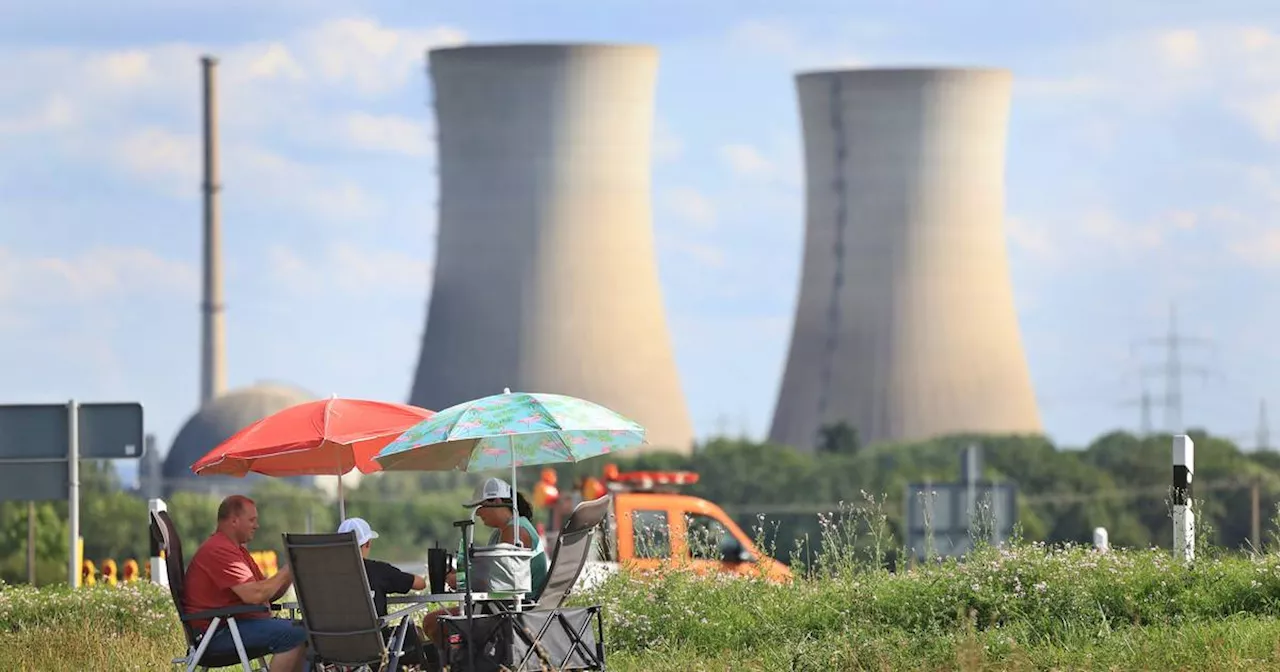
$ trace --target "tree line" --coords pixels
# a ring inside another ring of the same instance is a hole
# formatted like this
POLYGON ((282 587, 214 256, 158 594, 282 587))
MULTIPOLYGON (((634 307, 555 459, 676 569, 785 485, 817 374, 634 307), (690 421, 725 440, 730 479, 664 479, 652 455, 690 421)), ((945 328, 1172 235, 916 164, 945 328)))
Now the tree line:
MULTIPOLYGON (((957 481, 962 450, 973 443, 983 447, 985 479, 1014 483, 1018 489, 1017 523, 1025 540, 1090 543, 1094 527, 1107 527, 1112 546, 1172 546, 1168 490, 1171 472, 1169 435, 1141 437, 1119 431, 1103 435, 1084 448, 1057 447, 1043 436, 956 435, 918 443, 860 446, 854 431, 838 426, 826 429, 819 449, 811 454, 767 443, 719 437, 699 445, 690 456, 662 453, 594 459, 575 464, 554 465, 560 486, 568 489, 579 476, 599 476, 607 458, 623 469, 664 469, 697 471, 701 480, 683 490, 721 505, 751 535, 760 525, 760 510, 785 511, 765 515, 764 531, 779 558, 785 561, 799 539, 814 547, 821 535, 818 513, 833 514, 832 504, 861 502, 865 493, 883 502, 884 514, 900 545, 905 488, 909 483, 957 481)), ((424 560, 427 546, 457 544, 453 522, 466 515, 461 505, 482 475, 455 473, 391 473, 369 476, 347 492, 346 512, 366 518, 381 534, 375 555, 399 562, 424 560)), ((1252 487, 1257 486, 1266 540, 1270 540, 1280 491, 1280 452, 1243 452, 1230 441, 1193 431, 1196 448, 1195 496, 1203 529, 1213 544, 1234 549, 1248 546, 1252 527, 1252 487)), ((124 489, 108 463, 83 463, 81 517, 86 558, 100 565, 103 559, 147 558, 147 502, 124 489)), ((281 532, 336 530, 338 507, 320 491, 263 478, 246 492, 258 501, 261 525, 251 549, 282 551, 281 532)), ((39 583, 64 581, 68 545, 65 501, 36 504, 36 570, 39 583)), ((22 502, 0 502, 0 580, 12 583, 26 581, 27 505, 22 502)), ((166 502, 189 555, 214 528, 218 498, 180 491, 166 502)), ((520 469, 519 489, 528 493, 543 467, 520 469)))

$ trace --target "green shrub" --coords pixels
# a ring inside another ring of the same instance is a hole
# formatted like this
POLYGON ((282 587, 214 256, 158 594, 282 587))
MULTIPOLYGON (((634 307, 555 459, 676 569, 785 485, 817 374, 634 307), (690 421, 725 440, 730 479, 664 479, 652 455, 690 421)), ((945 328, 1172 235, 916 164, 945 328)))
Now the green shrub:
POLYGON ((96 633, 115 634, 129 632, 144 635, 164 635, 177 628, 176 612, 167 588, 144 582, 110 586, 83 587, 73 590, 64 586, 40 588, 7 585, 0 582, 0 633, 45 628, 60 628, 69 623, 92 623, 96 633))

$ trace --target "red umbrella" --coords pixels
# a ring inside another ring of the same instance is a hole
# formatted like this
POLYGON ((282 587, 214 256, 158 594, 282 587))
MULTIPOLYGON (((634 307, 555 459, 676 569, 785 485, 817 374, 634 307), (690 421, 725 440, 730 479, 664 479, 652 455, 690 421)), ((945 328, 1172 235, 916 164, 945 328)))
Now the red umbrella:
POLYGON ((364 473, 379 471, 381 467, 373 458, 384 447, 412 426, 434 415, 433 411, 402 404, 335 397, 292 406, 249 425, 212 450, 190 467, 198 475, 228 475, 242 477, 251 471, 277 477, 309 475, 343 475, 355 468, 364 473))

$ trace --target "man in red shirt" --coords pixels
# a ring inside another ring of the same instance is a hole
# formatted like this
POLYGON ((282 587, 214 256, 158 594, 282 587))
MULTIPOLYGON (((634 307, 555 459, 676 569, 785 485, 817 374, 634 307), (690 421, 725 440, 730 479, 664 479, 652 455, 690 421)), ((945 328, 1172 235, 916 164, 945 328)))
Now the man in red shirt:
MULTIPOLYGON (((231 495, 219 505, 217 529, 197 550, 186 571, 183 608, 186 613, 250 604, 268 605, 282 596, 292 584, 292 569, 286 565, 270 578, 265 577, 244 545, 252 539, 258 527, 258 515, 254 501, 241 495, 231 495)), ((267 649, 272 655, 270 672, 300 672, 304 669, 306 636, 304 629, 288 620, 275 618, 266 611, 236 615, 236 622, 245 649, 267 649)), ((232 653, 236 649, 229 628, 220 625, 209 644, 207 652, 232 653)), ((209 621, 191 623, 198 633, 208 628, 209 621)))

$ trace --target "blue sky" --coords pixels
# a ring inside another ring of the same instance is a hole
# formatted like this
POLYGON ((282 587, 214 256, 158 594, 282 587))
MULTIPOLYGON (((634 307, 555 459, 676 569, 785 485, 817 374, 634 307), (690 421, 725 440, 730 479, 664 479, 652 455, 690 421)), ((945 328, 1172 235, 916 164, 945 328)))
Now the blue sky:
POLYGON ((197 403, 200 53, 220 56, 229 383, 284 380, 316 394, 405 399, 423 325, 433 254, 434 152, 423 53, 430 45, 504 41, 622 41, 654 44, 661 49, 654 198, 660 269, 683 384, 699 435, 725 428, 761 437, 769 425, 788 338, 801 252, 803 180, 793 74, 806 68, 900 65, 1005 66, 1015 75, 1007 180, 1008 233, 1020 322, 1046 429, 1056 441, 1077 445, 1113 427, 1137 428, 1141 367, 1162 361, 1158 348, 1130 353, 1133 340, 1163 335, 1174 300, 1185 331, 1214 342, 1185 356, 1215 375, 1187 380, 1185 420, 1252 443, 1260 398, 1278 399, 1280 303, 1272 290, 1280 263, 1280 230, 1271 216, 1280 200, 1280 8, 1265 2, 903 2, 607 2, 347 3, 120 0, 111 10, 58 0, 36 4, 0 0, 0 58, 8 67, 0 87, 0 402, 141 400, 164 448, 197 403))

